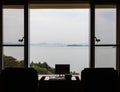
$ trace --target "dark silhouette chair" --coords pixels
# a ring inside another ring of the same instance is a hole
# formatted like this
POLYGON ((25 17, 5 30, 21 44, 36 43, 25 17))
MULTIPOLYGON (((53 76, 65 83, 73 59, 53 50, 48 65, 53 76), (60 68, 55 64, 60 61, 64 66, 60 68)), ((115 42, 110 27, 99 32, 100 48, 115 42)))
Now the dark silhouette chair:
POLYGON ((2 92, 19 92, 17 91, 22 92, 37 92, 38 80, 38 76, 37 71, 32 68, 7 68, 1 71, 1 78, 2 84, 1 82, 2 88, 2 92))
POLYGON ((81 81, 83 85, 83 91, 86 92, 118 92, 117 88, 118 84, 117 81, 118 83, 118 72, 112 68, 85 68, 81 73, 81 81))

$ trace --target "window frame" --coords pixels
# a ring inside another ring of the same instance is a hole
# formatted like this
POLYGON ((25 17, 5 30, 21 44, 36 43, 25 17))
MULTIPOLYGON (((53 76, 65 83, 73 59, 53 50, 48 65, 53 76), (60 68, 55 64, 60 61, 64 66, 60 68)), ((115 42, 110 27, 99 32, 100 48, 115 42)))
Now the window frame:
POLYGON ((92 1, 90 5, 91 5, 90 10, 91 8, 91 15, 90 13, 91 17, 91 25, 90 23, 91 27, 91 34, 90 38, 91 36, 90 41, 91 42, 90 45, 91 45, 90 48, 91 48, 90 51, 90 56, 91 54, 90 59, 91 57, 90 63, 90 67, 95 68, 95 47, 100 47, 104 46, 107 47, 112 46, 116 46, 116 68, 119 72, 120 70, 120 66, 119 62, 120 64, 119 53, 120 52, 119 43, 120 38, 119 35, 120 37, 120 32, 118 31, 120 28, 118 23, 120 20, 118 20, 119 17, 118 16, 120 13, 120 9, 118 9, 118 7, 119 5, 117 4, 118 2, 111 1, 113 2, 106 1, 104 2, 96 1, 97 2, 92 1), (94 6, 98 5, 102 7, 104 5, 111 5, 112 8, 113 6, 112 5, 116 6, 116 45, 112 44, 107 45, 105 44, 96 45, 98 44, 95 45, 95 40, 94 42, 95 38, 94 39, 95 35, 95 11, 96 7, 94 6))
POLYGON ((28 58, 28 50, 29 52, 28 47, 29 49, 28 45, 29 47, 28 42, 29 42, 28 39, 28 35, 29 37, 28 33, 29 35, 28 28, 28 2, 23 1, 21 2, 16 2, 18 1, 14 2, 4 2, 4 1, 0 3, 0 20, 1 18, 0 23, 1 23, 0 28, 1 32, 0 30, 0 70, 4 69, 4 65, 3 62, 4 64, 3 59, 3 47, 9 47, 7 46, 12 47, 24 47, 24 67, 27 68, 28 68, 29 64, 28 63, 29 56, 28 58), (25 7, 23 7, 24 11, 24 44, 23 45, 15 44, 3 44, 3 10, 4 6, 3 8, 4 4, 5 6, 9 6, 7 7, 8 9, 10 4, 11 7, 12 5, 17 7, 17 5, 21 5, 25 7))
POLYGON ((114 4, 117 6, 116 11, 117 9, 116 20, 117 18, 116 24, 117 28, 116 32, 117 36, 116 41, 117 41, 116 48, 117 46, 116 55, 117 58, 116 63, 116 68, 119 72, 120 74, 120 31, 119 33, 120 27, 119 28, 120 20, 120 5, 119 1, 115 0, 94 0, 96 1, 92 0, 73 0, 69 1, 67 0, 63 1, 59 0, 54 1, 50 0, 49 1, 47 0, 30 0, 26 1, 22 0, 17 0, 13 2, 15 3, 11 2, 14 0, 1 0, 0 3, 0 70, 1 70, 3 66, 2 65, 2 58, 3 48, 2 50, 3 44, 2 46, 3 42, 3 37, 2 33, 3 35, 2 28, 3 30, 2 17, 3 19, 2 14, 2 5, 4 4, 9 5, 7 4, 11 5, 15 4, 16 5, 22 5, 20 4, 24 5, 24 19, 25 17, 24 23, 25 27, 24 28, 24 34, 25 38, 24 43, 25 49, 24 47, 24 52, 25 56, 24 54, 25 67, 27 68, 29 65, 29 53, 28 55, 29 51, 29 9, 28 11, 29 7, 28 8, 29 4, 38 4, 36 3, 45 4, 76 4, 83 3, 81 4, 85 3, 90 4, 90 16, 91 14, 90 19, 90 67, 95 67, 95 44, 94 40, 95 32, 95 5, 97 4, 101 5, 103 4, 107 5, 114 4))
MULTIPOLYGON (((116 63, 115 67, 118 68, 116 67, 117 65, 117 61, 118 63, 117 59, 118 55, 117 57, 117 50, 118 46, 117 39, 118 38, 117 35, 117 6, 118 5, 109 3, 103 4, 105 3, 101 4, 94 4, 94 10, 95 12, 95 9, 99 8, 100 9, 105 8, 110 9, 111 8, 115 8, 116 10, 116 31, 115 29, 116 35, 116 43, 114 44, 104 44, 106 43, 100 44, 95 44, 95 40, 94 43, 94 48, 95 52, 94 52, 95 54, 96 50, 95 48, 98 47, 100 48, 105 47, 109 47, 107 48, 111 47, 115 47, 116 48, 115 52, 116 50, 116 57, 115 55, 116 59, 116 60, 115 64, 116 63), (97 6, 99 7, 96 7, 97 6)), ((95 66, 96 60, 95 62, 95 57, 96 53, 94 56, 94 67, 97 67, 95 66)), ((95 29, 94 36, 95 37, 95 33, 96 31, 95 29)), ((94 28, 96 26, 94 23, 94 28)), ((95 15, 94 18, 96 17, 95 15)), ((95 14, 96 13, 94 13, 94 14, 95 14)), ((96 20, 95 19, 95 21, 96 21, 96 20)), ((95 39, 96 38, 94 38, 94 39, 95 39)))

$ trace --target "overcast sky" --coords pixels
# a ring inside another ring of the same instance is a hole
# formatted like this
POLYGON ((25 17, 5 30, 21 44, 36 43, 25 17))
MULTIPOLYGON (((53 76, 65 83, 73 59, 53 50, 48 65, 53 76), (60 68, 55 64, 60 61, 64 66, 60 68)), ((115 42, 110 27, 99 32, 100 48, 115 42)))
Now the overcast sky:
POLYGON ((90 26, 89 21, 90 20, 89 11, 88 9, 31 9, 30 12, 30 42, 33 43, 57 43, 74 44, 81 44, 88 43, 89 41, 89 30, 90 26))
MULTIPOLYGON (((90 13, 89 9, 30 9, 30 16, 29 20, 30 26, 30 43, 59 43, 76 44, 80 44, 89 43, 90 29, 90 13)), ((4 37, 3 35, 4 43, 17 43, 21 44, 21 43, 17 41, 24 36, 24 10, 22 9, 4 9, 3 14, 3 29, 4 37)), ((102 43, 113 44, 117 41, 115 41, 116 37, 116 31, 115 33, 116 27, 116 9, 96 9, 95 14, 96 14, 95 19, 96 19, 95 24, 95 29, 96 31, 95 36, 100 39, 102 40, 98 43, 102 43)))
POLYGON ((115 44, 116 42, 116 9, 111 9, 113 8, 109 9, 96 9, 95 14, 95 36, 102 41, 99 41, 101 42, 95 44, 115 44))
MULTIPOLYGON (((90 29, 90 13, 89 9, 31 9, 30 12, 30 42, 33 43, 59 43, 76 44, 87 44, 89 43, 90 29)), ((113 44, 117 41, 115 41, 116 37, 116 31, 115 33, 116 27, 116 9, 96 9, 96 13, 95 28, 96 32, 95 34, 98 39, 100 39, 102 40, 98 43, 105 44, 113 44)))
POLYGON ((18 39, 21 39, 24 35, 24 10, 22 9, 4 9, 3 12, 3 37, 4 43, 11 44, 11 43, 14 44, 23 44, 23 41, 22 43, 18 42, 18 39))

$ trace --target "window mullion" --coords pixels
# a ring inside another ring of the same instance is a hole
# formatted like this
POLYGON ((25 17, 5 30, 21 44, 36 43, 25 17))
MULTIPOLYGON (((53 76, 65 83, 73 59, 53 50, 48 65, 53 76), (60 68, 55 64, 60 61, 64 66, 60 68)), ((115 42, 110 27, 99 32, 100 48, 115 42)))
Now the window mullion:
POLYGON ((29 59, 28 54, 29 49, 28 44, 28 33, 29 35, 28 30, 28 17, 29 19, 28 14, 28 3, 27 1, 24 5, 24 62, 25 68, 28 68, 28 57, 29 59))
POLYGON ((95 48, 94 43, 95 45, 94 41, 95 33, 95 6, 93 2, 90 4, 90 28, 91 26, 90 31, 90 38, 91 36, 90 41, 90 67, 95 67, 95 48))
POLYGON ((117 28, 117 42, 116 42, 118 46, 117 47, 117 52, 115 53, 117 53, 116 57, 117 59, 116 64, 116 68, 118 71, 120 75, 120 31, 119 33, 120 29, 120 25, 119 27, 120 23, 120 4, 117 4, 117 15, 116 13, 117 17, 116 15, 117 19, 117 26, 116 24, 117 28))
POLYGON ((2 29, 3 29, 2 26, 2 18, 3 14, 1 13, 3 13, 2 8, 2 3, 0 1, 0 70, 2 70, 2 64, 3 66, 2 61, 2 51, 3 53, 2 48, 2 37, 3 39, 2 35, 3 37, 2 32, 3 34, 2 29))

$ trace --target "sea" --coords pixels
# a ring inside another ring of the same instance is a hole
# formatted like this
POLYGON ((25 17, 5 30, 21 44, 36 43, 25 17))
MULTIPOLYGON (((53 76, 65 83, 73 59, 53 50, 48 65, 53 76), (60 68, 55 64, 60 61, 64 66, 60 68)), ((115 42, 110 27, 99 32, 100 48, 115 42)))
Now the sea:
MULTIPOLYGON (((90 47, 88 46, 55 46, 57 47, 53 46, 49 47, 49 46, 44 47, 40 46, 31 46, 30 49, 30 62, 41 62, 41 63, 45 62, 51 67, 55 68, 55 64, 70 64, 70 71, 81 74, 81 72, 84 68, 88 68, 90 65, 90 47)), ((95 67, 112 67, 116 69, 116 47, 112 47, 112 46, 110 47, 95 47, 95 67)))
MULTIPOLYGON (((46 62, 50 67, 55 68, 55 64, 70 64, 70 71, 80 74, 78 76, 82 75, 81 74, 81 71, 85 68, 89 67, 90 63, 90 47, 88 46, 43 46, 35 45, 31 45, 29 49, 30 53, 29 54, 29 62, 36 62, 34 63, 42 62, 40 63, 46 62)), ((112 47, 112 46, 110 47, 95 47, 95 67, 112 67, 116 69, 116 47, 112 47)), ((18 47, 12 47, 14 48, 8 47, 4 47, 4 54, 8 56, 12 56, 16 58, 18 60, 23 60, 24 54, 24 48, 18 47)), ((54 75, 55 76, 54 74, 50 75, 44 75, 50 77, 54 75)), ((41 76, 42 75, 39 75, 39 79, 41 76)))
POLYGON ((87 67, 89 67, 89 63, 90 57, 89 53, 90 49, 89 51, 90 48, 87 46, 66 46, 60 47, 56 46, 58 47, 51 46, 53 47, 49 47, 45 46, 47 47, 35 46, 31 46, 30 49, 30 62, 41 62, 41 63, 45 62, 51 67, 55 68, 55 64, 70 64, 70 71, 77 73, 79 73, 80 74, 83 69, 87 67))
MULTIPOLYGON (((29 49, 29 62, 34 62, 36 63, 41 62, 41 63, 45 62, 51 67, 55 68, 55 64, 70 64, 70 71, 80 74, 83 69, 89 67, 90 63, 90 47, 88 46, 43 46, 35 45, 31 45, 29 49)), ((112 67, 116 69, 116 47, 104 47, 100 46, 102 47, 95 47, 95 67, 112 67)), ((24 60, 24 48, 22 47, 4 47, 4 54, 8 56, 11 56, 17 59, 18 60, 24 60)))

